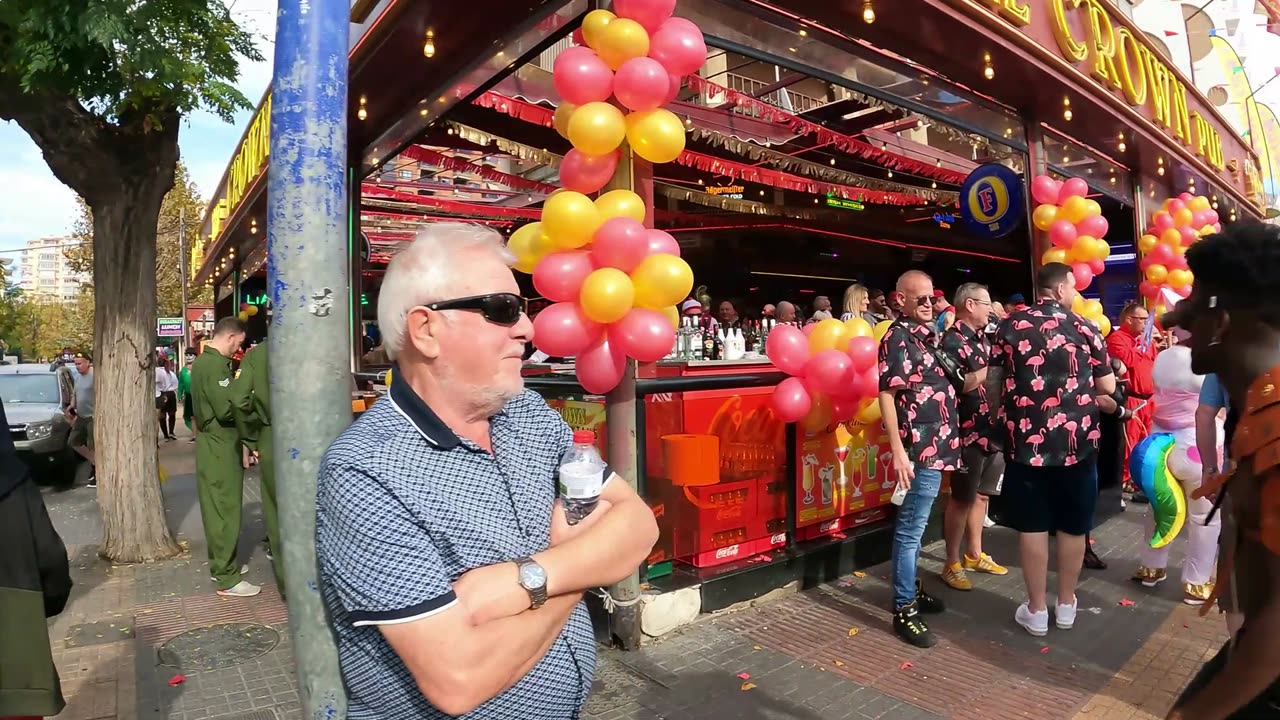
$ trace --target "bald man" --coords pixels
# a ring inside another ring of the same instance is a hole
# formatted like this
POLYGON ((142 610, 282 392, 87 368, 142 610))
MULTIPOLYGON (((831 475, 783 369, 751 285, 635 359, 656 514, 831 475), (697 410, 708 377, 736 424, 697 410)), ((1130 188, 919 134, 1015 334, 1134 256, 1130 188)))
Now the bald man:
POLYGON ((899 278, 894 295, 904 314, 893 322, 879 346, 879 405, 892 449, 893 469, 899 492, 906 492, 896 516, 893 549, 893 590, 894 630, 903 641, 923 649, 937 644, 935 638, 920 614, 945 610, 941 601, 927 594, 916 574, 921 542, 934 500, 939 492, 943 472, 955 470, 960 464, 961 450, 956 391, 935 356, 938 340, 933 321, 933 286, 931 278, 921 271, 909 271, 899 278))
POLYGON ((786 301, 781 301, 776 306, 777 321, 782 324, 795 324, 797 319, 796 316, 796 308, 793 303, 786 301))

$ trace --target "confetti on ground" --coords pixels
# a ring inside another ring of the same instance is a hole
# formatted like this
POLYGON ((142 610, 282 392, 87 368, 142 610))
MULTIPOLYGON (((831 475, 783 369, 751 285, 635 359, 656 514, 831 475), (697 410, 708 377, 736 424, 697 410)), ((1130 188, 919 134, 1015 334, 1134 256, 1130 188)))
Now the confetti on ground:
POLYGON ((856 578, 865 578, 866 576, 865 572, 859 571, 855 571, 852 575, 856 578))
POLYGON ((748 682, 744 682, 741 686, 741 691, 749 691, 757 687, 754 683, 748 682))
POLYGON ((749 680, 751 676, 750 675, 749 673, 743 672, 737 675, 738 678, 744 680, 749 680))
POLYGON ((168 682, 169 686, 177 686, 185 682, 186 679, 184 675, 180 674, 177 674, 170 678, 168 682))
POLYGON ((909 669, 914 667, 913 663, 908 661, 904 662, 900 665, 900 670, 904 670, 909 669))
POLYGON ((837 667, 843 667, 846 665, 842 661, 836 660, 835 659, 834 664, 837 667))
POLYGON ((1049 646, 1046 646, 1041 648, 1040 653, 1043 654, 1047 654, 1050 650, 1049 646))
POLYGON ((859 628, 855 627, 851 627, 848 631, 848 637, 852 637, 856 636, 860 632, 859 628))
POLYGON ((1102 613, 1102 609, 1099 607, 1089 607, 1085 611, 1095 615, 1099 615, 1102 613))
POLYGON ((1126 598, 1122 598, 1118 604, 1123 607, 1132 607, 1136 604, 1134 601, 1126 598))
POLYGON ((762 647, 758 645, 753 646, 753 648, 754 651, 758 651, 762 650, 762 647))

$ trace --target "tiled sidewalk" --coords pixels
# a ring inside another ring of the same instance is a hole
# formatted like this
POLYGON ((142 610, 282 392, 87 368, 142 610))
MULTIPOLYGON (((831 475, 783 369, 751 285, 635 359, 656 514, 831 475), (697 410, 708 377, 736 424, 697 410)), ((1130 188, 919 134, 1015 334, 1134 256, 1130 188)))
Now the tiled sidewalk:
MULTIPOLYGON (((988 532, 988 551, 1012 569, 1008 577, 974 576, 976 589, 965 594, 947 590, 937 580, 942 548, 927 547, 922 563, 925 580, 951 607, 932 622, 942 642, 924 652, 899 643, 889 628, 887 566, 769 604, 705 619, 633 654, 603 650, 586 719, 800 718, 954 718, 1064 720, 1162 718, 1183 685, 1226 637, 1221 616, 1201 617, 1180 603, 1176 581, 1149 592, 1128 580, 1140 541, 1140 505, 1095 532, 1099 550, 1112 567, 1101 573, 1086 571, 1079 593, 1081 611, 1075 630, 1032 639, 1011 621, 1022 593, 1014 536, 1003 529, 988 532)), ((52 515, 69 546, 76 586, 69 609, 49 626, 69 705, 60 718, 87 720, 150 718, 245 720, 301 718, 285 611, 259 543, 262 535, 256 482, 246 482, 246 528, 240 547, 251 556, 249 580, 264 585, 262 596, 246 599, 217 598, 208 577, 187 445, 167 447, 165 465, 173 478, 165 489, 171 524, 191 547, 188 557, 146 566, 110 566, 95 554, 100 529, 90 489, 45 495, 52 515), (158 646, 187 630, 227 622, 259 623, 277 631, 279 643, 263 656, 220 670, 188 673, 174 685, 177 669, 160 664, 158 646)))

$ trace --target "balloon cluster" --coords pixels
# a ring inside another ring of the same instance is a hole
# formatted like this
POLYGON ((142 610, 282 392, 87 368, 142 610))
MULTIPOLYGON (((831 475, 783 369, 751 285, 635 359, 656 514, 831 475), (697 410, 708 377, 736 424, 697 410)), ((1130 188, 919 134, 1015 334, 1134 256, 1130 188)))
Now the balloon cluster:
POLYGON ((792 376, 785 379, 775 388, 771 404, 778 418, 785 422, 799 422, 803 430, 815 432, 834 424, 856 420, 860 425, 879 421, 879 408, 876 398, 879 390, 878 343, 888 328, 888 321, 873 327, 863 319, 855 317, 845 321, 826 319, 802 329, 788 325, 781 325, 771 329, 766 342, 767 357, 781 371, 792 376))
POLYGON ((1148 300, 1153 311, 1159 314, 1165 312, 1162 290, 1167 288, 1180 297, 1188 297, 1194 278, 1186 263, 1185 252, 1199 237, 1221 231, 1218 214, 1212 207, 1208 198, 1184 192, 1177 197, 1166 200, 1161 209, 1154 213, 1150 225, 1137 242, 1141 258, 1139 263, 1144 279, 1139 285, 1139 293, 1148 300))
POLYGON ((238 318, 241 322, 247 321, 249 317, 257 315, 259 311, 259 307, 250 303, 241 303, 238 318))
POLYGON ((659 107, 674 98, 683 76, 699 69, 705 61, 706 48, 701 31, 691 21, 672 17, 676 0, 615 0, 616 13, 597 9, 587 14, 576 38, 587 45, 566 49, 555 61, 552 78, 563 99, 552 122, 574 146, 560 165, 561 188, 547 198, 539 221, 516 230, 508 244, 520 272, 532 273, 535 290, 553 302, 534 319, 535 345, 548 355, 575 358, 577 379, 586 391, 597 394, 612 390, 622 378, 627 357, 651 363, 671 353, 680 312, 673 306, 686 298, 693 287, 693 271, 681 257, 678 243, 666 232, 645 228, 646 206, 637 193, 617 188, 593 200, 586 195, 600 191, 616 173, 624 138, 638 156, 655 163, 671 162, 684 150, 685 128, 677 116, 659 107), (631 112, 624 117, 611 98, 631 112))
POLYGON ((1041 257, 1043 263, 1062 263, 1071 265, 1078 291, 1086 289, 1095 277, 1105 270, 1104 262, 1110 253, 1110 246, 1104 239, 1109 227, 1098 203, 1085 197, 1088 190, 1087 183, 1078 177, 1059 182, 1046 174, 1033 179, 1031 186, 1033 197, 1039 204, 1033 212, 1033 224, 1047 234, 1052 245, 1041 257))
POLYGON ((1105 314, 1104 309, 1100 301, 1096 299, 1086 299, 1077 294, 1071 308, 1073 312, 1087 320, 1091 321, 1098 329, 1102 337, 1106 337, 1112 330, 1111 322, 1105 314))

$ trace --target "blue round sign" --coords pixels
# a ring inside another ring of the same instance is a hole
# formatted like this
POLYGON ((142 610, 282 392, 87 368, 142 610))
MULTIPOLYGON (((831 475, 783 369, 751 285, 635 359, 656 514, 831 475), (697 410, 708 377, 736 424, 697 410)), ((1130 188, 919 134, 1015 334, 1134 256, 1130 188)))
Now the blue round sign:
POLYGON ((974 234, 988 238, 998 238, 1006 235, 1018 227, 1025 215, 1024 184, 1018 173, 1003 165, 996 163, 989 163, 976 168, 962 184, 959 196, 960 214, 967 228, 974 234))

